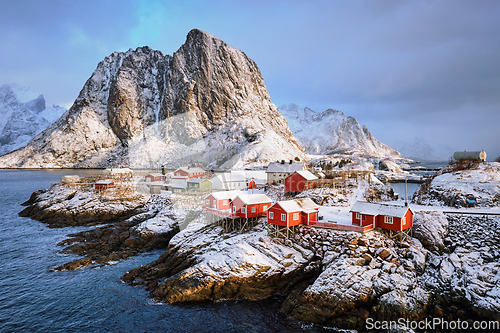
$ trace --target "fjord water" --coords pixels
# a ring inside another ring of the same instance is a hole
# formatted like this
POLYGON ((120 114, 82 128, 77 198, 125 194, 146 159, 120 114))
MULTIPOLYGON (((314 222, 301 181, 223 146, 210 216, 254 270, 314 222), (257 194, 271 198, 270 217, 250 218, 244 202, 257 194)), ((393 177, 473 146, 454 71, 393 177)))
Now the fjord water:
POLYGON ((0 170, 0 190, 2 194, 0 216, 0 332, 305 332, 332 332, 321 327, 302 324, 289 319, 278 311, 280 304, 279 299, 262 302, 227 302, 181 305, 157 304, 152 301, 143 287, 132 287, 120 281, 120 277, 128 270, 156 259, 163 251, 158 251, 119 262, 115 265, 74 271, 50 272, 51 267, 70 261, 72 256, 57 254, 62 249, 56 245, 68 234, 87 229, 83 227, 51 229, 40 222, 17 216, 23 208, 20 204, 28 199, 33 191, 49 187, 51 182, 57 182, 65 174, 81 174, 82 170, 0 170))

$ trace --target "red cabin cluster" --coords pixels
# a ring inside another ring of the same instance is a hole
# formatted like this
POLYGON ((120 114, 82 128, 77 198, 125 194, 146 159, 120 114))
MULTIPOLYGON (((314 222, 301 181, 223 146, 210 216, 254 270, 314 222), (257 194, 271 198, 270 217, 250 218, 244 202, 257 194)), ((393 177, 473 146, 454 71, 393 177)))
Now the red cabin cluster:
POLYGON ((358 200, 350 211, 352 214, 352 224, 364 227, 367 226, 371 226, 374 228, 379 228, 396 231, 403 231, 412 227, 413 225, 413 218, 414 212, 409 206, 401 206, 378 204, 370 203, 358 200))
POLYGON ((264 194, 246 194, 238 190, 231 191, 215 192, 206 196, 203 207, 207 213, 225 218, 253 218, 267 215, 267 210, 268 210, 272 203, 272 200, 264 194))

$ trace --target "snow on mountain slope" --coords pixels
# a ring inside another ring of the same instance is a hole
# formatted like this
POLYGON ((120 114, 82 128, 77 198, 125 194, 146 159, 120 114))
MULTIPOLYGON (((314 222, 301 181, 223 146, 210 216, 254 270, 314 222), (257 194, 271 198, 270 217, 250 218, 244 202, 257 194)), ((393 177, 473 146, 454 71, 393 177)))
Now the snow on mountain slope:
POLYGON ((90 168, 125 166, 140 168, 157 167, 161 165, 174 167, 188 163, 200 163, 213 168, 235 168, 254 163, 265 163, 279 159, 305 158, 304 154, 277 108, 272 102, 257 65, 243 53, 210 34, 194 29, 187 36, 186 42, 172 56, 144 47, 124 52, 116 52, 101 61, 92 75, 87 81, 71 108, 50 127, 32 140, 27 146, 0 159, 0 167, 47 168, 79 167, 90 168))
POLYGON ((375 139, 366 126, 361 126, 355 118, 346 116, 340 111, 329 109, 320 113, 314 111, 307 107, 303 109, 292 103, 288 105, 284 105, 279 108, 280 113, 287 119, 288 124, 294 135, 307 153, 314 154, 326 154, 337 151, 342 151, 386 157, 393 157, 397 158, 401 155, 395 150, 375 139))
POLYGON ((43 95, 38 94, 29 88, 22 87, 16 84, 7 84, 0 87, 0 155, 8 153, 25 145, 36 135, 61 116, 65 109, 55 105, 51 107, 46 108, 43 95))

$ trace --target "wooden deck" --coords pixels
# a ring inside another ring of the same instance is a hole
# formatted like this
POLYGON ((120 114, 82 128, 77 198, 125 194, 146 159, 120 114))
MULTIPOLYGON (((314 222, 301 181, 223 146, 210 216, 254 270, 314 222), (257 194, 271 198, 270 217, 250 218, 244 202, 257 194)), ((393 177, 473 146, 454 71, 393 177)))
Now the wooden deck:
POLYGON ((321 222, 311 222, 310 220, 309 225, 310 226, 328 228, 332 229, 348 231, 354 231, 362 233, 364 233, 373 229, 374 229, 373 225, 362 227, 363 226, 348 225, 340 224, 333 222, 335 221, 321 222))

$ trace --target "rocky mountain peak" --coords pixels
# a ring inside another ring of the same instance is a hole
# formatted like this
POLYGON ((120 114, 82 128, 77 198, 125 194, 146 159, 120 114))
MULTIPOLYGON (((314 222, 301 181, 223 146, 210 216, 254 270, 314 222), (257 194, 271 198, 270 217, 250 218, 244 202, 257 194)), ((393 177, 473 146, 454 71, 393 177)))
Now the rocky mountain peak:
POLYGON ((356 118, 349 116, 345 116, 342 111, 331 109, 321 112, 316 112, 307 107, 303 109, 293 103, 288 105, 284 105, 279 109, 281 114, 286 118, 291 129, 294 135, 307 153, 314 154, 326 154, 338 151, 342 151, 386 157, 401 157, 398 152, 375 139, 366 126, 361 126, 356 118))
POLYGON ((156 167, 160 165, 177 165, 192 162, 223 168, 240 167, 249 163, 264 163, 275 159, 305 158, 304 154, 287 125, 270 98, 258 66, 242 52, 230 46, 214 36, 200 30, 195 29, 189 32, 185 42, 172 56, 163 54, 146 46, 124 52, 115 52, 100 62, 92 75, 87 81, 68 113, 24 148, 13 154, 0 159, 0 166, 45 167, 105 167, 123 165, 134 167, 156 167))

